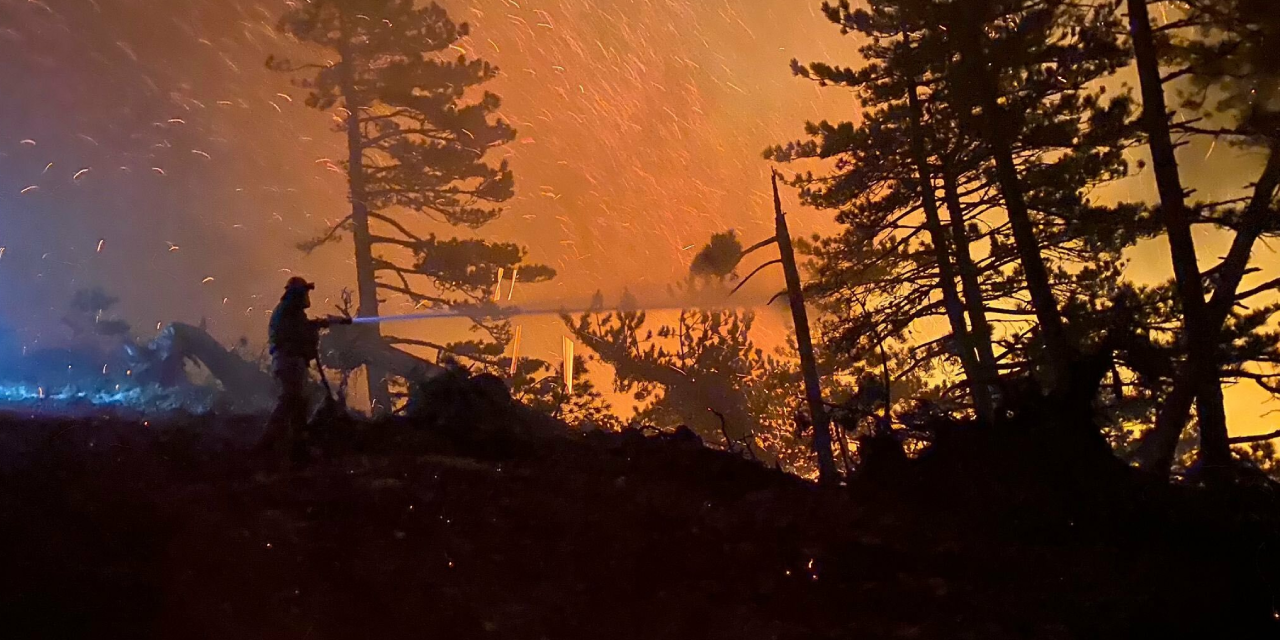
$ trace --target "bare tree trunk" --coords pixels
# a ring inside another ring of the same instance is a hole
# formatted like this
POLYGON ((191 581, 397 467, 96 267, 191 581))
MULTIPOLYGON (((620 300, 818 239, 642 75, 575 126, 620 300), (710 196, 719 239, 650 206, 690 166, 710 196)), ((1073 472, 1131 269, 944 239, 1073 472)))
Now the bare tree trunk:
MULTIPOLYGON (((352 209, 351 217, 357 274, 358 307, 357 312, 360 317, 376 317, 379 313, 378 288, 372 250, 372 237, 370 229, 363 169, 364 145, 360 122, 363 105, 356 90, 353 53, 344 49, 342 63, 344 105, 347 111, 346 128, 348 151, 348 167, 349 193, 352 209)), ((371 414, 378 417, 393 409, 385 370, 375 365, 366 365, 371 414)), ((360 328, 381 334, 378 325, 360 328)))
POLYGON ((985 49, 986 36, 980 24, 961 7, 957 22, 958 41, 968 80, 973 82, 978 96, 988 145, 995 164, 996 175, 1003 197, 1015 244, 1048 358, 1046 372, 1050 388, 1066 383, 1069 379, 1068 369, 1075 358, 1075 351, 1068 339, 1047 269, 1040 251, 1035 229, 1025 199, 1023 184, 1013 157, 1009 115, 999 103, 999 86, 991 75, 985 49))
POLYGON ((941 222, 927 150, 922 131, 923 113, 915 80, 910 80, 908 88, 908 100, 911 118, 910 127, 911 146, 917 170, 920 196, 939 274, 939 284, 945 310, 951 327, 957 354, 964 369, 979 421, 990 423, 994 417, 994 403, 966 324, 964 306, 957 289, 955 269, 949 249, 950 241, 941 222))
POLYGON ((1143 126, 1148 136, 1161 204, 1160 211, 1169 241, 1177 288, 1184 316, 1184 338, 1188 351, 1188 373, 1194 388, 1201 435, 1200 446, 1202 461, 1207 471, 1223 470, 1230 465, 1231 459, 1217 356, 1221 325, 1213 326, 1210 321, 1194 240, 1191 233, 1191 217, 1185 203, 1185 192, 1181 180, 1168 120, 1168 112, 1146 0, 1127 0, 1131 32, 1144 104, 1143 126))
POLYGON ((786 279, 789 301, 794 323, 805 388, 813 429, 813 445, 818 461, 820 483, 833 484, 839 480, 832 449, 830 423, 822 397, 821 383, 818 371, 809 327, 802 286, 789 232, 781 203, 777 182, 777 173, 773 172, 773 188, 775 211, 776 235, 786 279))
POLYGON ((982 382, 994 388, 998 383, 998 370, 993 344, 993 332, 986 314, 986 307, 981 285, 979 271, 971 255, 969 238, 965 223, 963 203, 960 198, 955 176, 949 168, 943 167, 944 195, 951 219, 950 224, 954 241, 956 259, 970 321, 970 338, 973 342, 982 367, 982 382))

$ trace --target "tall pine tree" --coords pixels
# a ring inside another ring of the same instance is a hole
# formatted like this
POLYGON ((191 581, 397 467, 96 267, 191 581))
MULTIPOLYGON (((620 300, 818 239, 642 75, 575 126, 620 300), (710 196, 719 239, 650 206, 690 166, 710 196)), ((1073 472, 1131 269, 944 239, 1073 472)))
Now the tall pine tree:
MULTIPOLYGON (((512 245, 493 245, 479 240, 440 240, 422 230, 435 223, 476 229, 501 215, 501 204, 514 196, 513 175, 506 162, 487 162, 488 152, 515 139, 514 129, 494 114, 501 103, 497 95, 475 89, 498 75, 495 66, 454 51, 457 42, 469 34, 469 26, 453 22, 445 10, 434 3, 419 7, 413 0, 317 0, 294 4, 279 21, 279 30, 305 43, 323 48, 325 63, 303 64, 271 58, 267 64, 274 69, 300 74, 297 83, 308 90, 307 106, 340 114, 339 130, 346 135, 348 154, 345 163, 352 212, 317 243, 334 240, 342 233, 350 233, 355 251, 359 316, 377 316, 383 292, 407 295, 421 307, 470 308, 476 320, 500 343, 509 333, 503 323, 486 323, 496 314, 484 304, 501 268, 510 274, 523 260, 523 252, 512 245)), ((378 412, 392 407, 385 372, 372 365, 367 370, 371 403, 378 412)), ((520 271, 524 282, 549 279, 553 272, 543 267, 526 267, 520 271)))
POLYGON ((1089 195, 1096 187, 1128 173, 1123 153, 1131 135, 1125 126, 1131 103, 1125 95, 1108 100, 1094 83, 1123 65, 1127 55, 1111 33, 1115 25, 1104 10, 1052 1, 1031 6, 985 6, 975 15, 957 16, 951 3, 922 0, 876 0, 855 11, 848 2, 823 6, 827 16, 844 30, 868 37, 862 52, 866 65, 855 70, 818 63, 793 67, 801 76, 854 89, 863 107, 860 123, 810 124, 811 140, 768 151, 777 161, 809 157, 836 159, 833 174, 799 177, 809 204, 835 209, 848 230, 817 245, 818 294, 849 304, 867 299, 871 313, 841 315, 846 325, 832 335, 857 337, 877 333, 889 339, 906 339, 926 317, 943 316, 952 330, 949 339, 918 344, 908 370, 946 353, 959 360, 980 409, 980 392, 1027 353, 1018 339, 1005 343, 997 362, 992 325, 1015 326, 1034 316, 1039 322, 1041 365, 1049 373, 1068 364, 1083 337, 1058 334, 1046 317, 1061 319, 1063 295, 1093 286, 1078 274, 1078 262, 1097 266, 1090 273, 1117 277, 1120 252, 1137 238, 1134 206, 1104 206, 1089 195), (987 20, 979 43, 990 79, 974 81, 974 45, 957 39, 957 20, 987 20), (991 93, 997 94, 1001 135, 993 137, 986 113, 991 93), (1002 154, 1012 163, 1012 172, 1003 169, 1002 154))
MULTIPOLYGON (((1167 473, 1174 461, 1177 445, 1194 400, 1199 425, 1202 460, 1209 470, 1224 470, 1231 461, 1221 382, 1223 375, 1251 374, 1239 364, 1252 341, 1241 339, 1264 326, 1270 310, 1255 310, 1241 317, 1236 306, 1249 298, 1276 289, 1278 280, 1240 292, 1241 285, 1251 268, 1251 256, 1258 239, 1280 230, 1275 212, 1280 173, 1280 67, 1274 52, 1280 44, 1280 15, 1268 0, 1195 0, 1173 8, 1173 19, 1155 22, 1145 0, 1128 0, 1126 6, 1144 104, 1143 126, 1153 158, 1160 199, 1159 209, 1171 247, 1181 307, 1185 318, 1182 345, 1188 358, 1157 418, 1155 427, 1137 452, 1140 464, 1156 472, 1167 473), (1175 135, 1207 135, 1265 155, 1264 167, 1246 200, 1217 203, 1190 203, 1180 170, 1175 135), (1231 249, 1221 262, 1202 273, 1191 228, 1201 223, 1234 231, 1231 249), (1188 89, 1180 106, 1199 117, 1175 121, 1168 106, 1167 87, 1175 82, 1188 89)), ((1255 381, 1275 393, 1275 378, 1253 374, 1255 381)))

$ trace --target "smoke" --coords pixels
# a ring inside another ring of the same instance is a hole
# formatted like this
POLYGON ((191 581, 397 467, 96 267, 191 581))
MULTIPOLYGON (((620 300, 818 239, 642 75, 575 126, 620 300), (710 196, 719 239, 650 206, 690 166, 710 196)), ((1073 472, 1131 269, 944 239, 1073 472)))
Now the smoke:
MULTIPOLYGON (((263 66, 271 53, 309 61, 318 55, 280 37, 273 27, 287 0, 0 0, 0 249, 0 333, 0 355, 63 348, 73 340, 61 319, 76 291, 96 286, 121 299, 114 309, 143 342, 169 321, 202 322, 226 345, 245 335, 257 346, 265 339, 266 317, 289 275, 317 280, 316 311, 329 312, 353 277, 349 245, 329 245, 306 257, 294 248, 345 215, 345 182, 334 160, 343 157, 342 137, 331 132, 331 116, 304 107, 305 92, 263 66)), ((762 148, 801 136, 803 121, 857 119, 850 94, 790 77, 790 59, 856 64, 858 42, 824 20, 817 1, 766 0, 615 3, 609 0, 440 0, 456 19, 471 22, 472 36, 460 44, 468 56, 486 58, 503 71, 489 88, 503 98, 502 115, 518 128, 518 142, 496 152, 514 166, 518 191, 504 219, 481 230, 485 237, 528 245, 531 261, 554 266, 561 276, 548 285, 520 287, 512 304, 531 309, 580 308, 599 289, 614 301, 627 289, 636 308, 671 307, 689 299, 673 289, 696 267, 722 273, 732 251, 699 258, 698 250, 712 234, 731 227, 750 240, 773 233, 769 166, 759 158, 762 148)), ((1184 152, 1186 180, 1207 200, 1235 197, 1245 176, 1257 176, 1257 158, 1222 159, 1225 151, 1197 142, 1184 152)), ((1130 275, 1149 282, 1168 279, 1168 258, 1158 241, 1136 250, 1130 275)), ((562 328, 553 316, 523 333, 528 352, 557 351, 562 328)), ((830 216, 786 204, 796 238, 831 228, 830 216)), ((776 270, 766 270, 733 299, 744 305, 767 299, 782 286, 776 270)), ((1155 192, 1149 171, 1112 189, 1106 197, 1151 201, 1155 192)), ((401 326, 467 336, 465 322, 401 326)), ((414 313, 413 302, 392 297, 385 314, 414 313)), ((1222 255, 1223 243, 1206 238, 1206 255, 1222 255)), ((764 344, 783 342, 782 322, 764 344)), ((431 228, 443 238, 458 230, 431 228)))
MULTIPOLYGON (((0 316, 0 349, 8 357, 0 375, 12 400, 61 397, 65 402, 133 402, 116 394, 115 384, 128 385, 127 364, 103 344, 89 349, 63 321, 76 292, 97 287, 118 300, 109 319, 131 325, 130 337, 143 344, 171 322, 203 323, 226 345, 246 336, 257 346, 265 340, 266 319, 286 278, 299 274, 319 283, 315 311, 327 314, 354 278, 349 245, 328 245, 307 256, 294 249, 346 214, 345 180, 335 160, 344 157, 343 138, 331 132, 332 116, 303 106, 305 92, 263 65, 270 54, 311 61, 317 54, 279 36, 273 26, 288 2, 217 0, 0 0, 0 83, 0 114, 0 316)), ((813 10, 778 0, 748 7, 734 3, 639 3, 624 13, 607 0, 539 0, 518 5, 497 0, 443 1, 456 19, 471 22, 473 36, 461 44, 468 55, 494 61, 504 72, 489 88, 504 99, 502 114, 519 130, 519 141, 496 152, 514 166, 518 191, 504 218, 478 233, 530 247, 530 261, 550 264, 562 275, 548 285, 520 287, 512 305, 553 312, 541 321, 525 320, 525 342, 531 353, 560 339, 554 310, 580 308, 597 289, 636 308, 667 308, 691 302, 667 289, 685 280, 698 247, 717 231, 733 226, 754 237, 771 227, 768 172, 759 149, 798 134, 804 119, 853 115, 844 95, 818 92, 786 71, 790 57, 823 58, 854 49, 813 10)), ((436 341, 467 337, 465 322, 431 321, 396 325, 398 332, 427 332, 436 341)), ((388 314, 414 313, 413 302, 393 297, 383 309, 388 314)), ((468 232, 431 226, 442 237, 468 232)))
POLYGON ((257 331, 262 314, 274 301, 267 283, 287 277, 281 270, 304 261, 287 248, 311 232, 317 212, 341 210, 341 188, 318 189, 316 178, 325 171, 310 160, 288 159, 275 150, 299 148, 301 132, 322 133, 300 156, 324 155, 323 114, 292 113, 287 120, 269 102, 289 86, 261 67, 273 40, 264 12, 226 3, 167 3, 124 0, 107 3, 3 3, 6 29, 0 35, 0 54, 6 58, 2 81, 13 89, 0 94, 5 135, 0 137, 0 281, 7 304, 2 312, 32 346, 66 338, 58 319, 75 291, 99 285, 122 299, 119 307, 139 330, 176 320, 196 322, 205 317, 226 338, 257 331), (264 121, 267 109, 281 117, 274 122, 264 121))
MULTIPOLYGON (((274 22, 287 3, 216 0, 2 1, 0 39, 3 128, 0 146, 0 292, 8 303, 1 312, 30 342, 60 339, 56 318, 75 290, 97 285, 121 297, 120 309, 139 332, 161 323, 207 319, 214 334, 227 341, 246 335, 257 341, 280 284, 294 272, 320 282, 319 302, 333 298, 352 281, 348 246, 329 246, 306 258, 293 248, 344 215, 344 182, 332 159, 343 157, 341 137, 330 132, 330 116, 303 107, 304 92, 262 64, 271 53, 305 59, 312 54, 274 33, 274 22)), ((601 287, 615 296, 627 285, 647 303, 663 303, 663 287, 684 277, 694 245, 718 229, 768 227, 767 166, 758 158, 761 147, 793 136, 807 117, 851 115, 844 96, 818 93, 786 72, 790 56, 824 57, 853 47, 811 9, 780 1, 747 7, 733 3, 643 3, 622 16, 610 2, 459 0, 443 4, 474 29, 463 48, 498 64, 504 73, 490 88, 504 98, 503 115, 519 127, 520 141, 501 151, 517 170, 518 194, 505 219, 482 233, 530 246, 531 260, 556 266, 562 277, 549 286, 524 288, 525 303, 548 307, 561 300, 580 300, 601 287)), ((411 312, 409 301, 393 300, 388 312, 411 312)))

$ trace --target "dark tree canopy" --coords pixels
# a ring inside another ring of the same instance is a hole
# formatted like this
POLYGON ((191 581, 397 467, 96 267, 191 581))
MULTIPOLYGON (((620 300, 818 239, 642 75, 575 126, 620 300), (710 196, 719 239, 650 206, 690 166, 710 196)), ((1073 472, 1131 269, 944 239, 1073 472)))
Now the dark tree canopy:
MULTIPOLYGON (((937 358, 958 358, 966 378, 991 380, 996 374, 1027 370, 1042 347, 1026 339, 1036 307, 1026 276, 1027 254, 1047 266, 1055 316, 1065 314, 1070 296, 1097 298, 1097 288, 1120 277, 1123 251, 1151 231, 1136 205, 1106 204, 1094 195, 1095 189, 1129 174, 1124 151, 1134 143, 1132 98, 1123 94, 1108 98, 1096 82, 1124 66, 1128 56, 1114 35, 1115 19, 1099 7, 1064 2, 983 4, 975 15, 985 21, 986 51, 1007 122, 1013 173, 1034 234, 1028 245, 1014 227, 995 153, 980 116, 984 107, 955 31, 957 18, 946 3, 883 0, 855 10, 848 2, 824 5, 825 15, 847 33, 863 35, 865 64, 855 70, 824 63, 792 64, 794 73, 823 85, 852 89, 862 106, 860 122, 807 124, 810 139, 767 150, 766 157, 783 162, 809 158, 829 160, 830 173, 800 175, 794 181, 808 204, 834 211, 844 230, 813 245, 815 281, 810 285, 829 313, 827 331, 839 349, 872 356, 885 340, 914 343, 899 366, 902 371, 923 371, 937 358), (950 336, 919 343, 920 324, 935 316, 949 321, 950 336), (1082 275, 1077 265, 1092 265, 1082 275)), ((1074 349, 1090 342, 1088 334, 1072 337, 1074 349)))
POLYGON ((493 165, 482 161, 489 150, 514 140, 515 132, 505 121, 493 117, 501 99, 486 90, 477 99, 471 91, 496 77, 497 68, 482 60, 471 60, 450 48, 469 33, 468 25, 454 23, 443 8, 433 3, 417 9, 411 0, 322 0, 298 5, 281 19, 280 29, 302 41, 320 45, 339 58, 331 64, 296 66, 287 61, 269 61, 277 68, 310 72, 299 84, 311 91, 306 104, 325 111, 335 107, 358 112, 366 204, 372 213, 399 206, 456 225, 479 227, 501 214, 500 204, 514 196, 514 178, 505 161, 493 165))

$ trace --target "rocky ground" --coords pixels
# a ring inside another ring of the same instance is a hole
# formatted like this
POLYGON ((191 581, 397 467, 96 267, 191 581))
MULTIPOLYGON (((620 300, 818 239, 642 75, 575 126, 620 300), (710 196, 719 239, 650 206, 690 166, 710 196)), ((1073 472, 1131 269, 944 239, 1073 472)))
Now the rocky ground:
POLYGON ((13 415, 0 418, 0 604, 0 636, 10 638, 548 638, 1215 638, 1278 638, 1277 501, 1266 485, 1215 493, 1165 486, 1128 476, 1103 488, 1060 483, 1033 460, 1011 464, 936 455, 828 491, 675 435, 603 434, 504 437, 499 442, 465 437, 466 425, 443 430, 405 422, 363 426, 310 465, 289 466, 247 448, 262 428, 256 419, 176 418, 151 423, 13 415))

